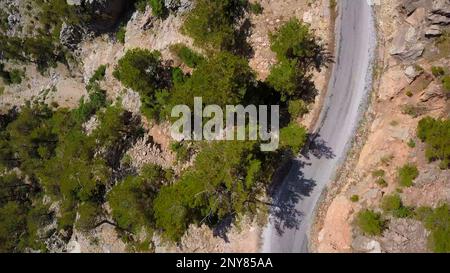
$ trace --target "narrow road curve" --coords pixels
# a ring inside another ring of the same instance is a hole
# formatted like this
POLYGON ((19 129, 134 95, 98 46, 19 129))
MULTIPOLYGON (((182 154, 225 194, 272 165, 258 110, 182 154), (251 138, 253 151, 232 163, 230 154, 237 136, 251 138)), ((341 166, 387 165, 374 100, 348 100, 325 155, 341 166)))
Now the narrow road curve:
POLYGON ((315 133, 308 150, 295 160, 281 185, 277 188, 273 197, 275 206, 271 211, 268 224, 263 232, 263 241, 262 252, 308 252, 308 236, 310 227, 313 221, 314 210, 322 192, 328 183, 332 180, 350 145, 363 111, 363 106, 368 96, 372 81, 372 62, 376 45, 376 39, 371 0, 340 0, 338 15, 336 25, 336 39, 335 62, 329 84, 328 91, 320 117, 314 131, 315 133))

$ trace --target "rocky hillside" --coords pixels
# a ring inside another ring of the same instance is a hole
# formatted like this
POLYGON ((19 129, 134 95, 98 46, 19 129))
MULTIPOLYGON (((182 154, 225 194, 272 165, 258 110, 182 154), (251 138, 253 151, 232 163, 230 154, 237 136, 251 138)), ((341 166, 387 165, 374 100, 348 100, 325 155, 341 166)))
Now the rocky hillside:
POLYGON ((379 37, 378 60, 375 71, 376 82, 370 107, 356 139, 353 150, 339 177, 330 188, 320 210, 314 238, 317 252, 448 252, 450 240, 449 226, 450 178, 448 148, 450 144, 449 126, 450 66, 450 0, 404 0, 400 1, 378 1, 375 7, 379 37), (439 156, 432 154, 435 148, 442 149, 439 156), (433 142, 423 134, 434 134, 433 142), (439 124, 435 129, 431 129, 428 124, 439 124), (441 219, 441 224, 436 223, 436 219, 441 219))
POLYGON ((265 220, 267 191, 273 174, 279 164, 301 149, 305 141, 307 128, 317 114, 326 84, 327 62, 313 63, 328 56, 330 5, 329 0, 317 1, 296 0, 280 1, 139 0, 133 1, 107 0, 6 0, 0 2, 0 224, 0 252, 134 252, 172 251, 257 252, 261 226, 265 220), (169 106, 191 103, 194 95, 201 95, 211 103, 222 105, 228 103, 273 104, 282 102, 283 136, 282 148, 272 153, 260 154, 253 142, 227 144, 185 141, 177 142, 169 137, 169 106), (299 46, 313 51, 293 51, 299 46))

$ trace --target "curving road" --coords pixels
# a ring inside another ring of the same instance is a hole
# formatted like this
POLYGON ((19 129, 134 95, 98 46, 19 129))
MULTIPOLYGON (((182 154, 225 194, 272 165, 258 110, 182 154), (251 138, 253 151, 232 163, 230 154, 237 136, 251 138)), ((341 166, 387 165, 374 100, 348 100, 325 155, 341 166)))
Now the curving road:
POLYGON ((329 84, 327 96, 309 148, 299 158, 295 159, 281 185, 276 189, 273 197, 275 206, 271 211, 268 224, 263 233, 263 241, 262 252, 308 252, 308 235, 310 226, 313 220, 314 209, 323 190, 336 173, 336 169, 344 158, 350 145, 362 113, 363 106, 371 88, 372 74, 372 62, 376 44, 375 28, 370 0, 339 0, 339 16, 336 22, 336 58, 329 84))

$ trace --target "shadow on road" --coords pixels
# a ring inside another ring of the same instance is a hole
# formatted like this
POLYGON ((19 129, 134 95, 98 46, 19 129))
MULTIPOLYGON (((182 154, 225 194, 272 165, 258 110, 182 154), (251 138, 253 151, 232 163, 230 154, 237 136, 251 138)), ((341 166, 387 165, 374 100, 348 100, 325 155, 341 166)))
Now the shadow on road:
POLYGON ((335 155, 330 147, 328 147, 326 142, 321 138, 319 134, 312 134, 309 138, 308 142, 301 154, 301 157, 292 159, 290 163, 290 168, 286 170, 286 174, 282 182, 273 192, 272 196, 274 205, 271 210, 271 219, 272 223, 279 235, 283 234, 284 230, 289 229, 298 229, 304 215, 301 211, 296 208, 298 203, 305 198, 310 196, 316 185, 316 181, 304 177, 303 169, 311 163, 307 162, 313 158, 322 159, 331 159, 335 157, 335 155))

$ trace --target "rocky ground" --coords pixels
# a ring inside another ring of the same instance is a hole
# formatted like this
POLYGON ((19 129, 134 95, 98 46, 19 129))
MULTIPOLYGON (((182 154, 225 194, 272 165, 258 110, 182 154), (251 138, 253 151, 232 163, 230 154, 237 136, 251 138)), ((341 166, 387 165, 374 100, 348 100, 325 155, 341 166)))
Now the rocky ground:
POLYGON ((380 237, 365 237, 354 225, 354 218, 357 212, 364 208, 379 210, 381 198, 385 195, 400 191, 400 195, 406 206, 429 206, 434 207, 441 203, 450 201, 450 171, 440 169, 436 163, 428 163, 424 154, 424 146, 416 136, 416 129, 419 120, 425 116, 431 116, 437 118, 448 118, 450 107, 449 102, 443 91, 440 81, 431 74, 431 67, 436 66, 449 67, 450 59, 445 38, 450 28, 450 0, 404 0, 402 1, 375 1, 375 7, 379 40, 378 59, 375 70, 375 83, 370 106, 354 143, 354 147, 349 155, 349 160, 345 163, 337 180, 332 183, 318 211, 318 217, 312 236, 315 250, 319 252, 427 252, 427 232, 421 222, 411 219, 391 219, 388 228, 380 237), (421 173, 412 187, 400 190, 397 180, 397 169, 407 163, 415 163, 421 173), (378 169, 384 169, 387 187, 379 187, 371 173, 378 169), (349 201, 352 195, 360 196, 358 202, 349 201), (412 140, 417 144, 413 148, 407 144, 412 140), (437 39, 444 39, 442 44, 437 44, 437 39))

